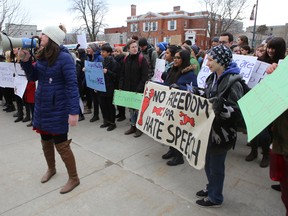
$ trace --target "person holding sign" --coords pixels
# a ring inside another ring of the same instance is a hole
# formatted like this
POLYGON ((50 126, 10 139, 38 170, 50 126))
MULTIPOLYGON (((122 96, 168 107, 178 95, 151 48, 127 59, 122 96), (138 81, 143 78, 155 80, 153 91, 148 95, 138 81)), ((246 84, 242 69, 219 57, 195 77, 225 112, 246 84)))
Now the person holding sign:
MULTIPOLYGON (((127 42, 127 47, 129 54, 128 56, 124 58, 123 66, 121 72, 119 83, 119 89, 122 90, 134 92, 143 93, 145 84, 148 79, 148 64, 142 53, 138 52, 138 45, 135 40, 131 40, 127 42)), ((138 129, 136 127, 136 123, 138 115, 138 110, 130 108, 129 110, 130 114, 130 125, 131 125, 130 129, 125 132, 125 135, 127 135, 135 133, 133 137, 140 137, 143 133, 138 129)))
POLYGON ((210 131, 205 164, 205 170, 208 181, 206 189, 198 191, 195 196, 202 198, 196 201, 196 204, 202 207, 220 207, 223 202, 223 189, 225 174, 225 161, 227 153, 236 143, 237 135, 235 122, 240 118, 241 114, 237 101, 243 96, 244 92, 241 82, 243 76, 239 74, 240 70, 236 63, 232 61, 232 52, 230 48, 224 45, 219 45, 212 48, 207 54, 208 62, 207 60, 207 65, 213 73, 206 78, 206 86, 204 90, 205 92, 204 96, 210 100, 215 114, 215 118, 210 131))
MULTIPOLYGON (((161 75, 164 79, 165 76, 164 83, 164 85, 170 86, 170 88, 174 88, 187 91, 187 85, 191 85, 192 82, 193 87, 197 88, 197 77, 195 73, 194 72, 195 67, 190 63, 190 52, 185 49, 178 49, 175 54, 174 59, 174 63, 170 70, 161 75), (165 75, 165 73, 167 73, 167 75, 165 75)), ((169 166, 174 166, 185 163, 184 162, 184 161, 182 153, 176 149, 172 147, 169 147, 169 151, 161 157, 163 158, 161 159, 168 159, 172 158, 171 160, 167 162, 168 167, 169 166)), ((167 57, 170 58, 169 54, 171 53, 171 52, 168 46, 169 51, 167 57)), ((172 52, 173 54, 173 50, 172 48, 172 52)))
POLYGON ((40 47, 36 56, 37 60, 35 65, 32 65, 31 54, 26 50, 19 50, 19 55, 21 59, 21 64, 27 76, 28 80, 38 81, 38 85, 35 96, 35 101, 33 121, 33 129, 40 133, 43 152, 48 166, 48 170, 42 178, 41 183, 49 181, 51 177, 55 175, 56 171, 55 164, 55 147, 60 155, 67 169, 69 178, 67 182, 60 191, 61 194, 67 193, 71 191, 80 184, 77 172, 75 158, 70 146, 72 139, 68 140, 68 134, 69 126, 77 126, 79 115, 79 96, 75 65, 72 57, 67 48, 61 45, 65 37, 65 30, 64 26, 49 26, 44 28, 40 36, 40 47))
POLYGON ((113 98, 115 86, 115 84, 117 77, 117 71, 119 67, 119 65, 116 61, 111 55, 113 51, 111 46, 110 45, 106 45, 104 44, 101 48, 101 54, 104 60, 103 63, 103 70, 105 82, 106 90, 106 92, 102 92, 100 91, 98 92, 100 97, 100 106, 103 117, 103 124, 99 127, 103 128, 107 127, 107 131, 111 131, 115 129, 116 127, 115 120, 116 110, 114 105, 113 104, 113 98))

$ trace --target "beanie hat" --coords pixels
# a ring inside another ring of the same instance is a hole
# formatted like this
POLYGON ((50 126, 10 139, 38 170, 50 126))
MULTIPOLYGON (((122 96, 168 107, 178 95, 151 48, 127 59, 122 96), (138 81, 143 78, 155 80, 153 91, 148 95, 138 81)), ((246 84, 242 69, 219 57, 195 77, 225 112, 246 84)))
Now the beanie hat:
POLYGON ((195 54, 196 55, 199 53, 200 49, 197 45, 193 44, 195 45, 192 45, 191 47, 195 54))
POLYGON ((214 47, 207 53, 210 57, 214 58, 212 59, 214 60, 225 68, 227 68, 230 63, 231 63, 232 59, 233 58, 231 49, 226 46, 222 45, 219 45, 214 47))
POLYGON ((140 38, 138 42, 138 44, 140 47, 144 46, 148 46, 148 42, 146 38, 140 38))
POLYGON ((49 26, 45 27, 42 31, 42 33, 46 35, 54 42, 58 45, 61 45, 63 42, 65 38, 65 32, 62 30, 57 26, 49 26))
POLYGON ((95 52, 100 49, 98 45, 95 43, 89 43, 88 46, 90 48, 94 51, 92 52, 95 52))
POLYGON ((213 37, 211 41, 214 42, 219 42, 219 38, 218 37, 214 37, 214 39, 213 37))
POLYGON ((167 48, 168 43, 166 42, 161 42, 156 45, 163 51, 165 51, 167 48))
POLYGON ((185 50, 187 50, 190 54, 192 50, 191 48, 192 47, 186 44, 183 44, 181 47, 185 50))

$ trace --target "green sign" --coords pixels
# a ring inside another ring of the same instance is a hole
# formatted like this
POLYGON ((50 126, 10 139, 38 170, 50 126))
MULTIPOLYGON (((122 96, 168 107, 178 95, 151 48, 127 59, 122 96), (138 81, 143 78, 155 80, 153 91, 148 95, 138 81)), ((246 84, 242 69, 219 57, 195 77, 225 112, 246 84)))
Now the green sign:
POLYGON ((131 108, 140 110, 142 101, 143 97, 143 94, 139 93, 132 92, 120 90, 115 90, 114 93, 113 104, 116 105, 131 108))
POLYGON ((279 116, 288 108, 288 87, 287 83, 288 77, 288 58, 286 57, 278 66, 276 70, 272 74, 265 77, 263 81, 258 84, 252 89, 243 97, 238 101, 241 111, 244 117, 247 128, 248 136, 248 141, 250 141, 279 116))

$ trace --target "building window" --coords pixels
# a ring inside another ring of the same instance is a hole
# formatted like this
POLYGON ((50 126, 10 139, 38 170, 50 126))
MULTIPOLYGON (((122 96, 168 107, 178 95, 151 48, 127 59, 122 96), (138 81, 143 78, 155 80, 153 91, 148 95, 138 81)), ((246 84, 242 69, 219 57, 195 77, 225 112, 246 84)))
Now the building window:
POLYGON ((176 30, 176 20, 171 20, 173 21, 168 21, 168 30, 176 30))
POLYGON ((151 22, 150 25, 151 31, 157 31, 158 29, 158 22, 151 22))
POLYGON ((130 28, 131 32, 137 32, 138 30, 138 24, 131 24, 131 30, 130 28))
POLYGON ((149 22, 145 22, 144 24, 143 22, 143 30, 144 32, 148 32, 150 29, 149 23, 150 24, 149 22))

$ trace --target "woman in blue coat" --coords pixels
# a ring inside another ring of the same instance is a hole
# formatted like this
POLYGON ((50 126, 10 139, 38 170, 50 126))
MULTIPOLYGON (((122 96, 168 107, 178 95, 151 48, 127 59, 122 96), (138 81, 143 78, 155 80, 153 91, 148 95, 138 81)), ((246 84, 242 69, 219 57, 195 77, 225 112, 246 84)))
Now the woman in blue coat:
POLYGON ((64 162, 68 172, 69 178, 66 184, 60 191, 61 194, 69 192, 80 184, 77 172, 75 159, 72 151, 70 147, 71 139, 68 141, 68 132, 69 126, 76 126, 79 118, 79 97, 76 73, 76 68, 72 56, 65 47, 61 45, 65 37, 65 30, 63 26, 49 26, 44 28, 40 37, 40 48, 36 55, 37 60, 35 65, 32 65, 31 58, 29 52, 23 49, 19 53, 21 60, 21 64, 27 76, 28 80, 34 81, 38 81, 38 86, 35 95, 35 102, 33 122, 33 127, 41 136, 42 147, 48 167, 47 171, 41 180, 42 184, 48 181, 56 173, 55 164, 55 158, 54 143, 56 149, 64 162))

